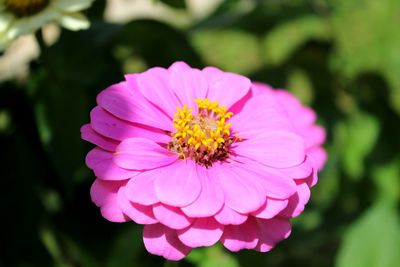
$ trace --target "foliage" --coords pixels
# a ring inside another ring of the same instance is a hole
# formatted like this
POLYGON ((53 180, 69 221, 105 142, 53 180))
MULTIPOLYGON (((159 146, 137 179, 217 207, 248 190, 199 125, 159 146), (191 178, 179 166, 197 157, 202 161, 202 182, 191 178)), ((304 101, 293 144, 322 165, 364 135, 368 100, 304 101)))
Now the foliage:
POLYGON ((250 250, 233 254, 218 246, 193 251, 180 265, 205 267, 278 266, 395 267, 399 265, 400 233, 399 211, 400 195, 400 31, 400 2, 396 0, 286 0, 279 1, 222 0, 212 12, 200 18, 191 18, 188 4, 183 1, 164 0, 162 4, 174 12, 185 13, 190 22, 180 26, 162 19, 137 19, 120 25, 102 20, 104 1, 99 1, 87 12, 93 24, 88 31, 72 32, 63 29, 57 43, 43 49, 39 58, 30 63, 30 74, 24 79, 11 79, 0 82, 0 143, 3 153, 2 162, 2 243, 0 266, 108 266, 163 266, 163 260, 145 252, 141 239, 141 228, 133 223, 121 225, 105 221, 89 198, 89 188, 94 178, 84 165, 85 154, 91 147, 79 138, 79 127, 89 120, 88 115, 94 104, 96 94, 110 84, 119 81, 125 72, 141 71, 154 65, 167 66, 177 60, 184 60, 193 66, 214 65, 226 70, 241 73, 279 88, 288 88, 317 111, 320 123, 327 128, 329 160, 316 187, 312 189, 311 201, 304 213, 293 221, 292 236, 265 255, 250 250))

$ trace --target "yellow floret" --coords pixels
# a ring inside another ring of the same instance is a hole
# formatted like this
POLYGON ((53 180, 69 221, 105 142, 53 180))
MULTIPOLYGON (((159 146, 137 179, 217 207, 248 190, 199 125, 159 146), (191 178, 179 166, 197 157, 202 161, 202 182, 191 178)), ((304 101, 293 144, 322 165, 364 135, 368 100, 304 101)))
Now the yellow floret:
POLYGON ((192 108, 188 108, 186 104, 181 108, 177 107, 177 111, 174 115, 173 124, 174 128, 178 131, 172 136, 180 143, 193 148, 195 152, 200 148, 204 151, 216 151, 220 144, 224 144, 230 133, 229 129, 231 124, 226 122, 233 114, 232 112, 228 112, 225 106, 219 106, 218 102, 212 102, 208 99, 199 99, 194 100, 197 105, 201 119, 196 119, 194 122, 195 117, 192 113, 192 108), (203 120, 206 116, 211 116, 217 127, 213 131, 211 126, 198 125, 205 122, 203 120))

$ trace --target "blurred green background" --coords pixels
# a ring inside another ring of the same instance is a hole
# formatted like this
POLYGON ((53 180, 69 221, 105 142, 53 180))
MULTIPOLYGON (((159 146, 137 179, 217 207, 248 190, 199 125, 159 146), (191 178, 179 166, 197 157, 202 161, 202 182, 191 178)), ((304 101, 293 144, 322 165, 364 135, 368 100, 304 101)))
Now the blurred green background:
MULTIPOLYGON (((277 266, 400 267, 400 0, 226 0, 210 1, 208 8, 203 10, 196 5, 203 1, 149 0, 153 4, 166 10, 166 15, 140 15, 122 22, 105 20, 103 15, 108 2, 97 0, 87 12, 92 24, 89 30, 78 32, 63 30, 57 40, 41 52, 39 57, 31 61, 26 75, 5 75, 0 83, 1 211, 1 249, 0 266, 114 267, 161 266, 165 263, 162 258, 148 254, 141 243, 141 227, 132 223, 119 224, 111 223, 102 218, 98 209, 90 200, 89 189, 95 177, 84 165, 85 154, 93 147, 80 139, 79 126, 89 121, 89 110, 95 106, 95 96, 108 85, 122 80, 124 73, 141 71, 153 66, 168 66, 174 61, 183 60, 195 67, 212 65, 291 91, 317 111, 320 124, 328 130, 327 148, 329 155, 327 165, 321 173, 319 183, 312 190, 311 200, 303 214, 293 220, 293 234, 269 253, 263 254, 254 251, 228 252, 220 246, 194 250, 179 266, 220 267, 277 266)), ((125 5, 136 0, 125 0, 125 5)))

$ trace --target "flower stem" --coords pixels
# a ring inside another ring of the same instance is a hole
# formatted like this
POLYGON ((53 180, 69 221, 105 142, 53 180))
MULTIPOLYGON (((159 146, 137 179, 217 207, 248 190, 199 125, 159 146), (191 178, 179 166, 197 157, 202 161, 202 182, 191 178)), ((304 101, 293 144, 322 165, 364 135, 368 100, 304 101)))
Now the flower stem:
POLYGON ((178 267, 179 265, 179 261, 170 261, 166 260, 164 264, 164 267, 178 267))

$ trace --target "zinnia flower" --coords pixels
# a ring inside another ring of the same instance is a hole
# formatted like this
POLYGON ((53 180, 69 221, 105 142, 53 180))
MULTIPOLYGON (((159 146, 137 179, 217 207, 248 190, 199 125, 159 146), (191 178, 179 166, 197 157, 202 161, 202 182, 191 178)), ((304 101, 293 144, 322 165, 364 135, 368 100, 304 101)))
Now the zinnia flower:
POLYGON ((89 7, 94 0, 0 0, 0 51, 6 48, 12 40, 21 35, 29 34, 34 32, 48 22, 54 21, 59 23, 64 27, 71 30, 77 30, 89 28, 89 23, 85 16, 78 12, 89 7))
POLYGON ((154 67, 143 73, 125 75, 125 81, 112 85, 97 96, 97 105, 91 112, 91 122, 81 128, 82 138, 96 145, 87 155, 86 162, 97 177, 91 189, 92 201, 101 208, 102 216, 113 222, 133 221, 144 225, 143 238, 146 249, 151 253, 173 260, 179 260, 189 253, 192 248, 212 245, 219 241, 229 250, 253 249, 263 252, 269 251, 280 241, 288 237, 291 231, 289 220, 300 213, 309 199, 310 193, 309 187, 316 183, 318 169, 322 167, 326 154, 320 146, 325 138, 323 129, 315 125, 315 113, 310 109, 302 106, 296 98, 288 93, 260 84, 253 84, 245 77, 210 67, 200 70, 192 68, 180 61, 167 68, 154 67))

